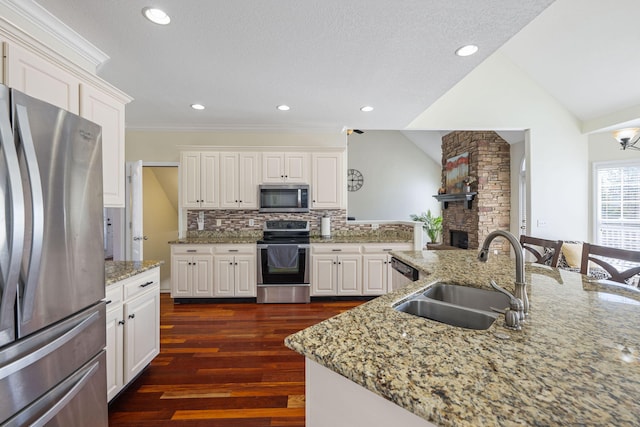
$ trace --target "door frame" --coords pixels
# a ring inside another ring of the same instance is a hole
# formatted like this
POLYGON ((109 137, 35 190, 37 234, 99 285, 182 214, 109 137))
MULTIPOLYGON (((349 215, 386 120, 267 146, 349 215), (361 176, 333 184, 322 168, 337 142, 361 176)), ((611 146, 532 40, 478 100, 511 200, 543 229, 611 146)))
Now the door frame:
MULTIPOLYGON (((131 262, 131 238, 132 238, 130 230, 132 225, 129 220, 132 206, 132 198, 130 194, 131 186, 130 168, 126 166, 126 183, 127 195, 125 201, 125 211, 124 216, 125 228, 120 230, 125 234, 121 237, 125 247, 125 259, 131 262)), ((181 200, 180 171, 180 162, 162 162, 142 161, 142 168, 147 167, 178 167, 178 199, 181 200)), ((181 229, 180 225, 183 221, 183 209, 178 209, 178 222, 179 230, 181 229)), ((135 161, 127 162, 127 166, 131 163, 135 163, 135 161)), ((141 185, 141 192, 145 186, 141 185)), ((116 237, 114 234, 114 241, 116 237)))

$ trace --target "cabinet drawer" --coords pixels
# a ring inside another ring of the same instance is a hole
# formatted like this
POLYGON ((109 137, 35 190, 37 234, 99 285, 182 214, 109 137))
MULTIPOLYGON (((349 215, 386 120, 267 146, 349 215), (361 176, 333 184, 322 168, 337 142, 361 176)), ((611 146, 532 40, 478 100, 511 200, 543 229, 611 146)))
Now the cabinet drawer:
POLYGON ((397 243, 381 244, 375 243, 377 244, 367 244, 363 246, 363 253, 379 253, 395 251, 408 251, 412 250, 413 246, 411 243, 397 243))
POLYGON ((158 268, 154 268, 154 269, 137 275, 126 280, 123 286, 124 290, 124 299, 127 300, 137 295, 155 288, 159 286, 159 275, 158 268))
POLYGON ((257 252, 257 248, 255 244, 239 244, 235 245, 219 245, 215 246, 215 253, 219 255, 222 254, 227 254, 231 255, 240 254, 246 254, 255 255, 257 252))
POLYGON ((105 291, 106 310, 108 310, 115 306, 116 306, 122 303, 122 285, 119 283, 108 286, 105 291))
POLYGON ((179 244, 177 245, 172 245, 172 254, 188 255, 201 254, 213 254, 214 250, 214 245, 202 244, 189 245, 179 244))
POLYGON ((353 254, 357 254, 361 253, 361 244, 342 244, 338 245, 324 244, 313 244, 312 247, 312 254, 339 254, 344 253, 353 254))

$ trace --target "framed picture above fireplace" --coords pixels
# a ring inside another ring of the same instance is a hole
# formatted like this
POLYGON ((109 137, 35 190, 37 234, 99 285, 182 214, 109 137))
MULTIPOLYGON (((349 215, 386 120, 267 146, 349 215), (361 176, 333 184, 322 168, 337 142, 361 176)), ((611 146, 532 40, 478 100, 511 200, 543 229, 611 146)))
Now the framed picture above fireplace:
POLYGON ((455 193, 460 193, 464 192, 464 184, 463 180, 469 175, 469 153, 465 152, 457 156, 447 159, 445 166, 446 191, 450 194, 455 193))

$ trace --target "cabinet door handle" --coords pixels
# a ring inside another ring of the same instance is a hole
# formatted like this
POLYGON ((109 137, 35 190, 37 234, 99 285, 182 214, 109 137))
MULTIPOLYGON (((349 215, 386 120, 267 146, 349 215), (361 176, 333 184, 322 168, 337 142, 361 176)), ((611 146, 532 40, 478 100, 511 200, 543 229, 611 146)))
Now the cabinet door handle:
POLYGON ((143 284, 142 284, 139 286, 143 288, 153 284, 154 282, 152 281, 148 281, 150 282, 147 282, 143 284))
POLYGON ((239 250, 237 249, 229 249, 228 252, 239 252, 239 250))
POLYGON ((124 325, 125 323, 125 321, 123 320, 121 320, 119 321, 118 322, 119 325, 124 325))
POLYGON ((341 249, 332 249, 332 252, 340 252, 343 250, 341 249))
POLYGON ((195 249, 189 249, 185 251, 189 253, 194 253, 198 251, 195 249))
POLYGON ((233 262, 230 262, 229 265, 233 265, 233 262))
POLYGON ((133 319, 135 318, 135 314, 130 314, 128 317, 128 318, 133 319))
POLYGON ((112 302, 112 300, 107 300, 105 304, 106 305, 113 303, 112 302))
POLYGON ((236 263, 235 261, 234 265, 238 265, 237 261, 236 263))

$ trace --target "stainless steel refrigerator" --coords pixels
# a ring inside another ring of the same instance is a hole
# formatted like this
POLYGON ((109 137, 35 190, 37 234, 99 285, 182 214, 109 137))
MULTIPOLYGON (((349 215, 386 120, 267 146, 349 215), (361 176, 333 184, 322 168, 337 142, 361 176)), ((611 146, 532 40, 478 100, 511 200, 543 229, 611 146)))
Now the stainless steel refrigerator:
POLYGON ((105 334, 104 269, 101 127, 73 114, 9 88, 0 86, 0 204, 0 307, 0 426, 106 426, 108 422, 106 389, 105 334))

